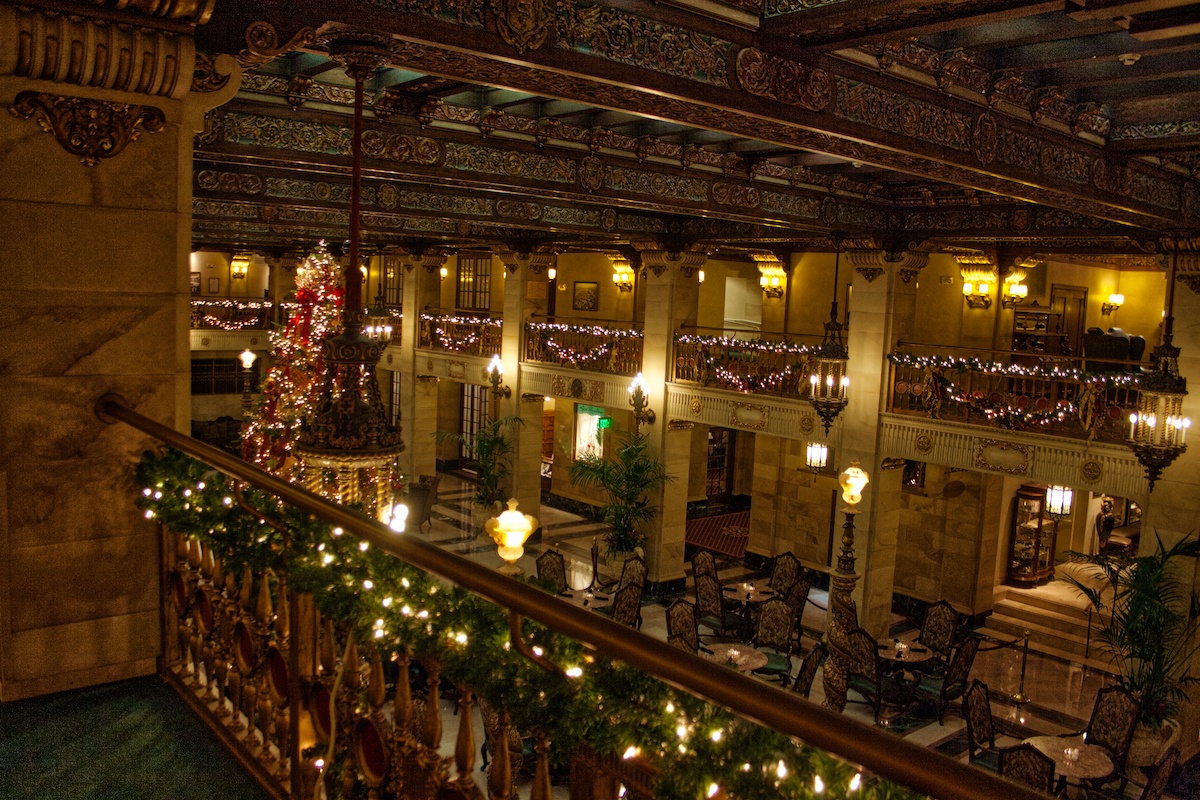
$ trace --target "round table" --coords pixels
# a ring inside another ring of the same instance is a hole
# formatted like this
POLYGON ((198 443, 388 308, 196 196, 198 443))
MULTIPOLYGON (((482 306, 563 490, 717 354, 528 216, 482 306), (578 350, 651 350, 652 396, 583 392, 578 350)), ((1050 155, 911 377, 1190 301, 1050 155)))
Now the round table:
POLYGON ((734 667, 742 672, 748 672, 766 665, 768 660, 766 654, 749 646, 730 643, 716 643, 706 646, 710 653, 701 652, 704 657, 717 663, 734 667))
POLYGON ((612 596, 584 589, 585 590, 572 590, 558 594, 559 597, 568 601, 575 605, 586 608, 595 609, 607 607, 611 605, 613 601, 612 596))
POLYGON ((934 655, 928 647, 910 645, 906 651, 897 651, 894 644, 880 643, 878 649, 880 657, 887 661, 892 662, 898 665, 919 663, 930 660, 934 655))
POLYGON ((1099 778, 1111 773, 1114 766, 1106 750, 1100 746, 1086 744, 1081 737, 1034 736, 1024 740, 1055 761, 1057 774, 1064 778, 1083 780, 1099 778), (1067 760, 1066 748, 1078 748, 1078 757, 1074 760, 1067 760))
POLYGON ((741 639, 748 641, 754 636, 754 626, 751 611, 752 606, 762 603, 776 596, 774 591, 767 587, 746 583, 727 585, 723 587, 723 595, 725 599, 739 601, 742 605, 742 626, 741 639))

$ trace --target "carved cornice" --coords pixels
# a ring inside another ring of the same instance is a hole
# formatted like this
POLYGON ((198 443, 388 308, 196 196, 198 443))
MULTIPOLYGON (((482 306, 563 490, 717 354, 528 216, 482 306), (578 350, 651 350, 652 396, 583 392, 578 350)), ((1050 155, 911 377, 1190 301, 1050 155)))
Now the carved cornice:
POLYGON ((92 4, 107 7, 138 12, 147 16, 199 24, 208 23, 218 0, 174 0, 170 2, 162 2, 162 0, 92 0, 92 4))
POLYGON ((501 247, 495 248, 493 252, 498 256, 510 274, 515 274, 519 268, 526 267, 533 275, 541 275, 546 269, 557 266, 558 253, 560 249, 553 246, 542 246, 524 253, 501 247))
MULTIPOLYGON (((68 15, 46 10, 0 5, 0 40, 9 51, 8 57, 0 57, 0 73, 63 84, 156 97, 182 98, 192 86, 195 51, 193 39, 187 33, 121 24, 74 14, 68 15)), ((180 12, 211 10, 212 0, 166 4, 144 0, 136 6, 163 7, 165 17, 168 9, 178 6, 180 12)))
POLYGON ((14 103, 8 108, 13 115, 23 119, 34 117, 41 128, 52 134, 64 149, 78 157, 85 166, 95 166, 101 158, 109 158, 117 155, 144 130, 151 133, 161 130, 165 123, 164 114, 156 108, 26 91, 18 94, 14 103))
POLYGON ((640 253, 643 265, 659 278, 668 269, 677 267, 682 275, 687 278, 692 277, 698 269, 702 268, 709 255, 716 248, 711 245, 688 245, 687 249, 675 251, 656 249, 663 245, 659 242, 635 242, 634 246, 640 253))
POLYGON ((296 31, 288 40, 282 40, 279 33, 271 23, 259 20, 250 24, 245 31, 245 46, 235 58, 244 66, 263 64, 285 53, 310 45, 317 40, 317 31, 309 26, 296 31))

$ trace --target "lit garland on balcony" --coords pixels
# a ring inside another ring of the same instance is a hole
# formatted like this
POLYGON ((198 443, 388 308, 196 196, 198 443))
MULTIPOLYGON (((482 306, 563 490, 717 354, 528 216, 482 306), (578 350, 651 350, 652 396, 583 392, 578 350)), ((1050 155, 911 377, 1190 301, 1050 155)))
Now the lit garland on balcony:
POLYGON ((643 332, 636 330, 609 328, 599 325, 587 326, 559 323, 531 323, 526 324, 528 333, 537 337, 537 345, 542 351, 543 359, 548 362, 583 368, 597 365, 612 368, 611 360, 615 357, 617 348, 622 340, 642 340, 643 332), (581 351, 567 345, 561 344, 554 338, 556 334, 566 334, 589 337, 592 341, 585 350, 581 351))
POLYGON ((678 335, 676 339, 677 357, 684 358, 684 348, 690 348, 695 355, 695 380, 707 385, 715 383, 741 392, 799 390, 812 370, 810 363, 814 350, 811 346, 772 341, 693 335, 678 335), (763 354, 770 356, 797 356, 798 360, 791 364, 775 365, 760 365, 746 361, 748 372, 744 373, 729 363, 731 351, 747 352, 753 357, 763 354))
POLYGON ((234 331, 260 327, 265 321, 265 316, 262 312, 268 311, 275 305, 269 300, 253 301, 224 299, 220 300, 192 299, 192 328, 204 329, 234 331), (251 315, 236 319, 231 319, 232 314, 223 314, 219 316, 209 312, 209 310, 232 312, 253 312, 251 315))
POLYGON ((488 318, 447 316, 438 316, 422 314, 420 318, 423 323, 429 323, 430 346, 453 352, 470 352, 478 349, 477 345, 484 340, 487 328, 493 328, 499 331, 502 327, 502 321, 488 318), (462 336, 451 334, 446 328, 451 325, 473 326, 477 329, 462 336))
POLYGON ((384 659, 401 649, 442 662, 442 675, 454 684, 465 686, 492 705, 509 711, 515 729, 548 732, 552 739, 551 762, 565 763, 578 742, 585 741, 600 754, 645 755, 660 774, 656 798, 693 800, 722 792, 727 796, 811 800, 821 785, 824 796, 906 800, 920 795, 886 781, 866 782, 853 766, 665 685, 621 663, 585 652, 580 644, 528 619, 523 626, 530 644, 567 673, 548 672, 510 648, 506 612, 491 603, 439 580, 257 490, 246 488, 246 501, 278 519, 288 529, 290 540, 244 511, 233 501, 227 477, 173 450, 161 455, 146 453, 138 467, 139 509, 172 532, 196 538, 212 550, 226 574, 239 574, 247 565, 257 577, 269 569, 287 577, 290 589, 312 594, 320 613, 333 619, 340 630, 352 629, 361 647, 379 648, 384 659))
POLYGON ((931 367, 950 372, 974 372, 1018 378, 1075 381, 1091 383, 1107 389, 1135 387, 1139 377, 1130 374, 1089 372, 1075 368, 1065 368, 1055 365, 1048 368, 1040 365, 1030 366, 1017 363, 1003 364, 974 357, 962 358, 943 356, 926 356, 904 353, 889 353, 886 358, 894 365, 921 369, 931 367))

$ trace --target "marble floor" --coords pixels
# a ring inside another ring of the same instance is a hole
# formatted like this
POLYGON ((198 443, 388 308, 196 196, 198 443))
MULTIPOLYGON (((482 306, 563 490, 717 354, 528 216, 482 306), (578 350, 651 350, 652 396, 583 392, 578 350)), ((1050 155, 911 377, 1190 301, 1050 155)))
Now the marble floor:
MULTIPOLYGON (((1083 730, 1086 725, 1097 689, 1112 683, 1112 677, 1095 668, 1031 650, 1024 656, 1020 643, 1000 638, 984 640, 970 674, 989 685, 993 714, 1003 735, 997 743, 1000 747, 1014 744, 1026 736, 1083 730), (1023 703, 1012 700, 1023 694, 1023 703)), ((443 474, 430 526, 420 533, 434 543, 491 569, 502 564, 489 537, 479 533, 483 520, 473 518, 472 485, 453 475, 443 474)), ((534 559, 547 548, 557 547, 568 560, 568 581, 579 588, 587 584, 591 576, 591 550, 593 539, 602 533, 602 524, 543 504, 539 520, 543 530, 541 541, 528 543, 519 564, 529 574, 536 574, 534 559)), ((952 703, 943 723, 885 714, 881 726, 889 726, 910 740, 966 761, 966 736, 958 702, 952 703)), ((828 597, 826 591, 814 588, 803 616, 806 647, 825 631, 828 597)), ((649 601, 644 604, 642 633, 662 639, 666 638, 665 609, 669 601, 649 601)), ((718 559, 719 578, 725 584, 770 577, 747 569, 741 562, 718 559)), ((915 639, 918 630, 902 616, 893 615, 891 635, 904 640, 915 639)), ((867 704, 850 702, 844 713, 870 725, 874 714, 867 704)), ((600 575, 615 579, 621 564, 610 565, 600 559, 600 575)), ((809 697, 814 703, 823 703, 824 694, 819 675, 809 697)), ((1125 792, 1135 798, 1140 788, 1131 783, 1125 792)))

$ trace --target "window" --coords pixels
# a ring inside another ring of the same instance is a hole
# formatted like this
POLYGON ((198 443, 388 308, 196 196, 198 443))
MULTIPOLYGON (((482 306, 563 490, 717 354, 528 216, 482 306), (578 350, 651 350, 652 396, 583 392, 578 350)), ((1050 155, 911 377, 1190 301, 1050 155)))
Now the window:
POLYGON ((458 309, 486 311, 490 309, 490 284, 492 259, 490 254, 460 254, 457 261, 456 296, 455 302, 458 309))
MULTIPOLYGON (((464 384, 462 388, 461 421, 460 432, 463 438, 463 455, 471 451, 474 445, 475 434, 487 420, 490 391, 489 387, 476 385, 464 384)), ((469 459, 469 466, 474 466, 474 461, 469 459)))
POLYGON ((402 277, 399 258, 395 256, 384 256, 383 261, 384 299, 388 307, 400 308, 402 304, 402 277))
MULTIPOLYGON (((191 364, 191 394, 196 395, 238 394, 244 391, 244 371, 238 358, 222 358, 220 359, 192 359, 191 364)), ((257 391, 260 378, 260 367, 262 358, 254 362, 250 372, 250 391, 257 391)))
POLYGON ((399 371, 391 371, 389 406, 391 413, 391 419, 393 426, 400 428, 400 413, 402 376, 399 371))
POLYGON ((600 420, 606 415, 603 408, 579 404, 576 408, 575 443, 574 458, 579 459, 587 455, 602 455, 602 444, 600 436, 600 420))

